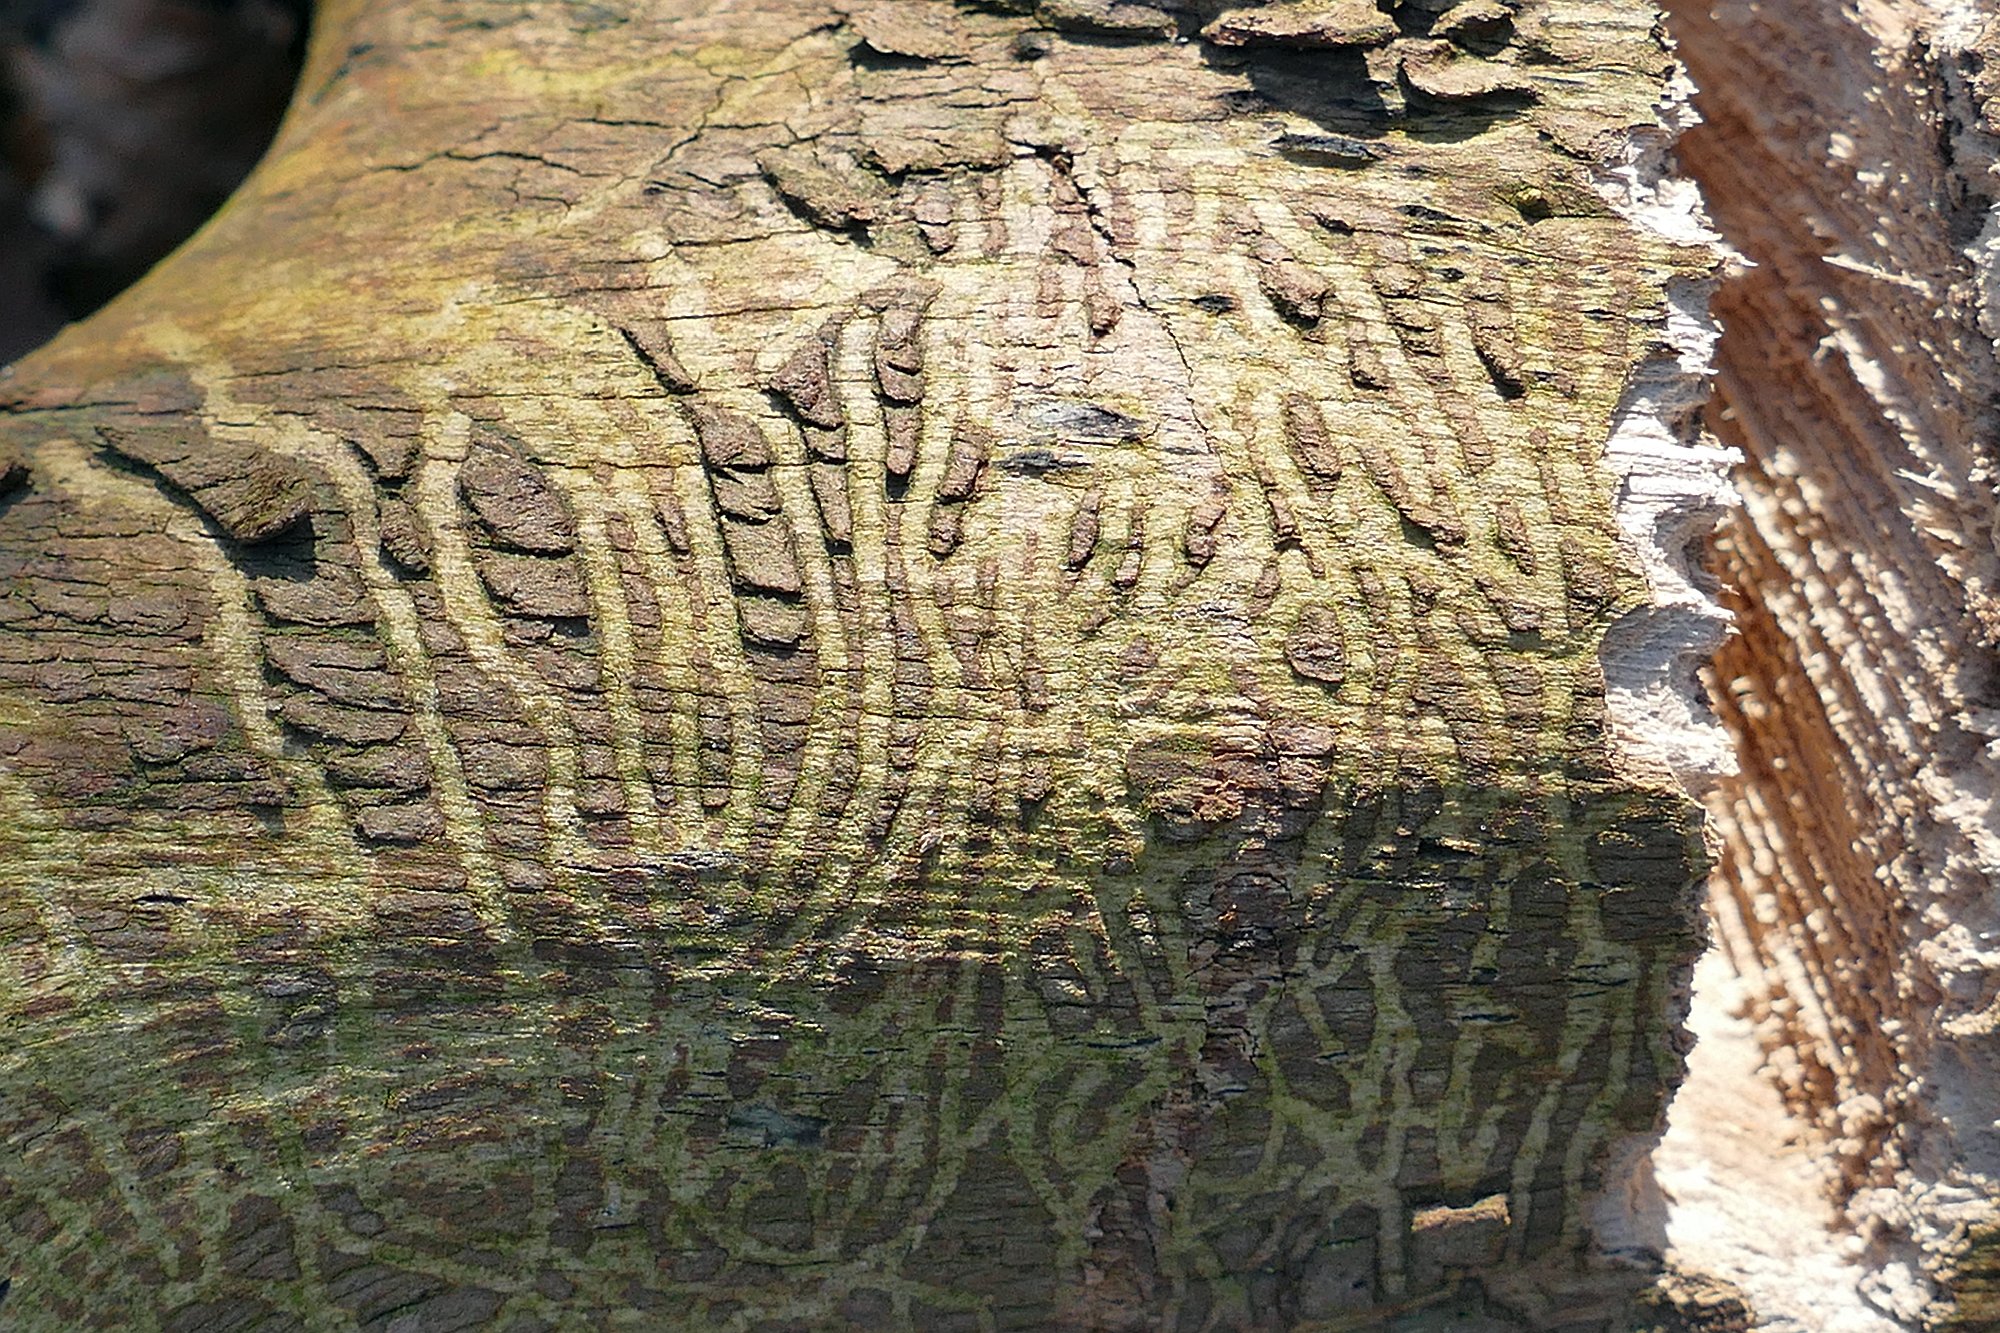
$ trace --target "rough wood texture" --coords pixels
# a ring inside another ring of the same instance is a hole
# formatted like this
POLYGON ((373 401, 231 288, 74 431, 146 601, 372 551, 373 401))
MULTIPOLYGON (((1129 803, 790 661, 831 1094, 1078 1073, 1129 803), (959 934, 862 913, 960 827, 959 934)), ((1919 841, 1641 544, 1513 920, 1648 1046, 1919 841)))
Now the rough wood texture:
POLYGON ((1722 288, 1714 431, 1743 452, 1741 519, 1724 528, 1719 554, 1740 632, 1716 655, 1710 692, 1742 758, 1742 773, 1716 786, 1708 803, 1721 844, 1714 905, 1717 927, 1786 1098, 1828 1160, 1829 1189, 1858 1250, 1845 1282, 1816 1283, 1782 1262, 1744 1280, 1768 1311, 1823 1328, 1999 1327, 2000 1069, 1993 1042, 2000 1015, 1994 737, 2000 734, 1994 505, 1994 268, 1995 34, 1971 4, 1910 2, 1843 6, 1725 1, 1674 7, 1680 48, 1703 91, 1697 105, 1707 123, 1681 141, 1681 162, 1701 181, 1719 230, 1754 263, 1722 288))
POLYGON ((1605 703, 1653 698, 1707 622, 1649 543, 1700 504, 1707 455, 1681 446, 1705 243, 1643 223, 1669 66, 1648 5, 1590 0, 1465 5, 831 4, 813 0, 627 6, 330 4, 291 120, 250 185, 190 247, 99 317, 15 370, 0 445, 0 906, 6 1314, 19 1328, 570 1327, 1040 1329, 1652 1325, 1645 1269, 1589 1265, 1638 1240, 1622 1200, 1675 1077, 1702 859, 1674 748, 1643 753, 1605 703))

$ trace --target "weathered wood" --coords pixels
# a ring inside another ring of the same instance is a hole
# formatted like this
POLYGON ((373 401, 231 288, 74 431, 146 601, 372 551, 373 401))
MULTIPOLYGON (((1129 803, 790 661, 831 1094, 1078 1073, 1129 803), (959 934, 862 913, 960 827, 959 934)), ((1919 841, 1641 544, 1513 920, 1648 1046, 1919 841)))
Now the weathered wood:
POLYGON ((1718 561, 1739 629, 1715 656, 1709 691, 1743 761, 1707 798, 1719 851, 1713 903, 1717 937, 1786 1108, 1759 1126, 1771 1162, 1741 1173, 1715 1160, 1698 1259, 1737 1279, 1769 1320, 1858 1330, 2000 1328, 2000 1158, 1996 916, 1994 651, 2000 616, 1994 593, 1994 250, 1997 43, 1989 7, 1948 1, 1855 6, 1725 3, 1673 5, 1679 46, 1703 90, 1697 104, 1705 121, 1678 149, 1729 242, 1752 261, 1719 290, 1714 309, 1725 328, 1709 422, 1723 442, 1743 451, 1741 514, 1721 530, 1718 561), (1773 1226, 1767 1170, 1785 1178, 1780 1156, 1817 1158, 1824 1197, 1795 1200, 1796 1225, 1846 1238, 1845 1261, 1768 1252, 1753 1237, 1773 1226), (1735 1210, 1722 1193, 1764 1202, 1735 1210))
POLYGON ((1684 421, 1703 348, 1682 326, 1714 261, 1702 236, 1643 223, 1668 62, 1649 5, 1610 0, 1399 6, 741 2, 657 7, 330 4, 295 109, 268 161, 202 236, 118 303, 14 370, 0 445, 23 479, 0 503, 0 964, 10 1045, 0 1064, 12 1317, 24 1328, 495 1327, 1015 1328, 1421 1327, 1460 1309, 1532 1329, 1621 1327, 1651 1273, 1616 1214, 1679 1068, 1686 971, 1698 944, 1696 810, 1633 721, 1708 621, 1645 542, 1712 468, 1684 421))

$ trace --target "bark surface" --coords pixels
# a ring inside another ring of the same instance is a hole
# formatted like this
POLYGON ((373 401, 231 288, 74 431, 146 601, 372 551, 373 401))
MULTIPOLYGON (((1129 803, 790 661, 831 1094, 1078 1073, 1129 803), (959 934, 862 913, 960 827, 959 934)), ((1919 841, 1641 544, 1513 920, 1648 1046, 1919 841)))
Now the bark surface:
POLYGON ((0 1126, 9 1326, 52 1328, 1072 1328, 1650 1327, 1644 1252, 1622 1200, 1680 1066, 1686 970, 1698 945, 1696 807, 1606 707, 1652 696, 1701 633, 1692 596, 1644 546, 1686 518, 1703 455, 1683 446, 1689 298, 1712 267, 1701 233, 1648 226, 1645 164, 1670 70, 1649 5, 1590 0, 1395 6, 761 1, 689 5, 366 2, 325 8, 297 103, 270 157, 209 228, 132 293, 12 371, 0 427, 0 1005, 0 1126))

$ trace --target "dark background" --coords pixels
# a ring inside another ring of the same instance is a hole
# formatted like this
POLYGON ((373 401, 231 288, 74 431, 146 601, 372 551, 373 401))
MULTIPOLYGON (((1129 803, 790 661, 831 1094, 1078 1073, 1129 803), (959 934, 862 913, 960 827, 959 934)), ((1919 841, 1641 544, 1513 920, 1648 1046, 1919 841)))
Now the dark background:
POLYGON ((296 79, 308 20, 309 0, 0 0, 0 365, 16 359, 133 282, 210 216, 255 162, 272 137, 296 79))

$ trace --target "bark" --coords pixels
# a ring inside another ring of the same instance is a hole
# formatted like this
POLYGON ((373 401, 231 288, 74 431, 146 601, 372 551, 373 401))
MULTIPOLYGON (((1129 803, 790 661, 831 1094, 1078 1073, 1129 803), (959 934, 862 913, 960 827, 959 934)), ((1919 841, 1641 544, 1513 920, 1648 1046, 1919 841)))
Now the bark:
POLYGON ((1694 1297, 1655 1286, 1658 1219, 1632 1200, 1681 1059, 1687 971, 1700 942, 1698 811, 1675 780, 1714 761, 1678 683, 1714 622, 1678 557, 1719 486, 1690 425, 1712 248, 1656 167, 1671 66, 1648 6, 1599 0, 1373 6, 752 2, 644 7, 369 2, 323 11, 297 102, 269 158, 198 239, 106 311, 13 370, 0 448, 0 941, 10 1047, 0 1068, 10 1320, 21 1328, 877 1328, 1669 1327, 1694 1297))

